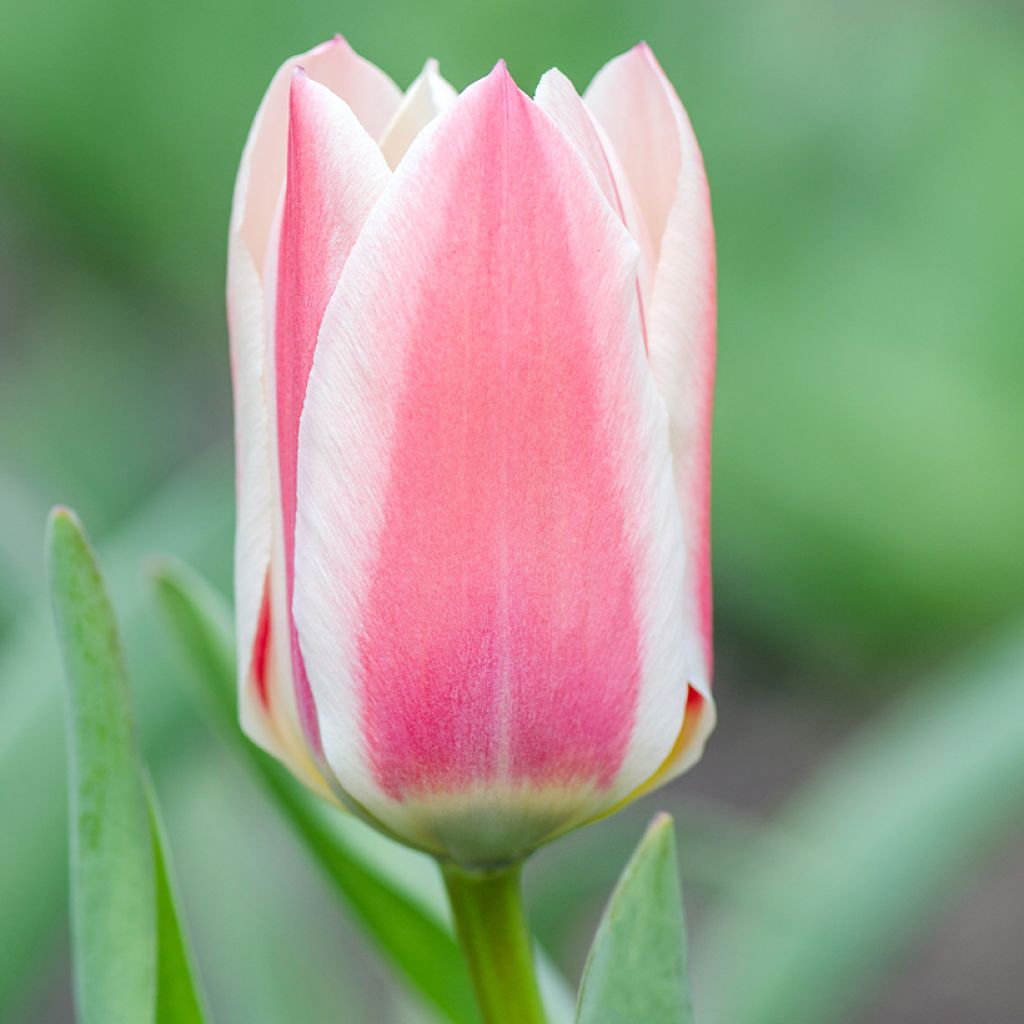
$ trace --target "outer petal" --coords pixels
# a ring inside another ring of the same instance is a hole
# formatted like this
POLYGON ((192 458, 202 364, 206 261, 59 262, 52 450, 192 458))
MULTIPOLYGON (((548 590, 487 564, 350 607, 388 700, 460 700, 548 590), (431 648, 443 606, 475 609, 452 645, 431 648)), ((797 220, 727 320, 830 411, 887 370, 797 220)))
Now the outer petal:
POLYGON ((356 244, 323 322, 300 430, 294 609, 319 716, 326 760, 346 791, 389 829, 434 851, 474 864, 512 856, 613 804, 658 769, 679 732, 693 652, 680 634, 685 555, 663 410, 644 356, 636 305, 636 249, 576 152, 499 67, 489 78, 467 90, 407 154, 356 244))
POLYGON ((395 168, 416 137, 433 118, 447 109, 456 98, 457 92, 440 74, 437 60, 432 59, 427 61, 423 70, 407 91, 399 107, 380 140, 381 149, 390 167, 395 168))
POLYGON ((351 94, 363 120, 376 128, 387 121, 400 96, 390 79, 357 56, 340 38, 287 61, 275 77, 258 112, 244 150, 235 191, 229 240, 228 305, 235 401, 238 507, 236 535, 236 628, 239 657, 240 713, 244 729, 255 741, 280 758, 314 788, 324 788, 298 729, 287 634, 280 636, 279 622, 287 623, 283 585, 276 578, 282 574, 281 529, 273 526, 278 505, 273 432, 273 379, 267 371, 271 340, 274 288, 266 286, 271 210, 280 203, 286 159, 289 92, 292 70, 302 63, 316 76, 351 94))
POLYGON ((610 204, 639 245, 642 257, 640 268, 642 299, 645 306, 649 302, 656 260, 646 223, 630 183, 610 141, 585 105, 568 78, 555 68, 542 75, 535 94, 536 103, 558 126, 584 159, 610 204))
POLYGON ((585 95, 586 102, 612 141, 639 200, 659 256, 648 322, 651 362, 655 380, 669 410, 673 455, 688 547, 687 619, 701 637, 705 667, 691 682, 703 699, 694 711, 701 721, 689 725, 658 779, 663 782, 696 761, 715 717, 709 688, 712 658, 709 531, 710 441, 715 355, 716 288, 714 238, 709 195, 702 157, 688 117, 674 91, 647 45, 641 45, 610 62, 597 76, 585 95))
POLYGON ((275 748, 272 731, 265 719, 269 706, 265 660, 266 639, 260 636, 260 622, 267 617, 265 611, 271 543, 272 495, 267 408, 263 376, 265 334, 262 289, 247 248, 234 238, 229 246, 228 313, 230 330, 235 421, 237 517, 235 544, 235 611, 239 664, 240 710, 244 728, 266 748, 275 748))
POLYGON ((275 362, 274 385, 277 437, 277 477, 279 485, 284 576, 284 608, 277 614, 289 623, 291 662, 299 720, 315 753, 319 755, 319 737, 315 711, 290 616, 293 581, 294 530, 296 509, 296 464, 299 423, 321 318, 367 216, 391 176, 380 150, 343 101, 298 69, 293 74, 290 102, 287 178, 277 251, 274 354, 275 362))

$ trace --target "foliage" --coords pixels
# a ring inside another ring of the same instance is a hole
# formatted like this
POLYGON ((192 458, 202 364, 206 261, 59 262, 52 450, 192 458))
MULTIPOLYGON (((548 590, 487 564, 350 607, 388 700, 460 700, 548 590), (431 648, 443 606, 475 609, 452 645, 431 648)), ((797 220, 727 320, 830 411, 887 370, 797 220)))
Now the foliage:
POLYGON ((74 516, 60 509, 50 517, 47 558, 58 638, 63 655, 67 682, 68 730, 71 759, 71 850, 72 912, 76 1002, 81 1024, 201 1024, 203 1017, 176 911, 165 844, 152 791, 146 784, 138 748, 127 673, 113 613, 94 556, 74 516))

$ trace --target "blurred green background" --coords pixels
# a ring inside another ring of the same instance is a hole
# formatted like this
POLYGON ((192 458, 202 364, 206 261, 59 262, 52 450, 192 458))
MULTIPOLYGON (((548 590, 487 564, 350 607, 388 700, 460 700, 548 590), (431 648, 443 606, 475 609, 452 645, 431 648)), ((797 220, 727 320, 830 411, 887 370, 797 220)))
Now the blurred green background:
POLYGON ((392 981, 366 942, 322 898, 322 882, 245 776, 194 718, 156 624, 143 569, 149 552, 179 553, 228 590, 232 520, 229 381, 223 307, 226 222, 237 157, 261 94, 280 60, 338 31, 405 86, 432 55, 460 88, 504 57, 525 90, 555 64, 583 88, 603 61, 647 38, 681 93, 704 146, 720 246, 720 354, 714 448, 713 515, 720 726, 702 766, 665 792, 538 855, 528 876, 535 926, 555 958, 574 980, 600 905, 646 818, 662 805, 677 813, 700 1020, 732 1024, 1014 1022, 1024 1009, 1024 10, 997 0, 624 2, 327 2, 69 0, 4 8, 0 26, 0 814, 0 1022, 70 1021, 66 957, 63 753, 57 662, 41 583, 44 512, 56 500, 76 507, 101 547, 126 632, 145 732, 203 971, 219 1021, 334 1021, 341 990, 353 1022, 429 1019, 392 981))

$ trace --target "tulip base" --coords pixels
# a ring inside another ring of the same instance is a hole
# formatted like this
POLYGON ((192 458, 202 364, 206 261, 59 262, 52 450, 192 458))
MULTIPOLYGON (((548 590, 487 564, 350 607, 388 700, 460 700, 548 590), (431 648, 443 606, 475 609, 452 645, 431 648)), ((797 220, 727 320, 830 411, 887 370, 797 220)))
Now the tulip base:
POLYGON ((450 865, 441 866, 453 913, 457 935, 467 961, 485 1024, 545 1024, 546 1020, 535 974, 532 944, 522 903, 520 885, 521 863, 500 870, 481 874, 470 873, 450 865))

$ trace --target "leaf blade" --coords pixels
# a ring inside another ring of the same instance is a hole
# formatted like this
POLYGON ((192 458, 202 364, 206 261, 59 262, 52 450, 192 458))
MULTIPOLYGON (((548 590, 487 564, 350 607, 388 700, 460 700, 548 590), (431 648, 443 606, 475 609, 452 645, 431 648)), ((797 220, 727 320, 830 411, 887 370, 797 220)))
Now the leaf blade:
POLYGON ((577 1024, 625 1024, 646 1020, 663 1024, 692 1024, 693 1019, 687 977, 687 951, 672 818, 663 814, 655 818, 623 872, 601 920, 585 966, 577 1013, 577 1024))
POLYGON ((202 1024, 207 1017, 203 996, 196 983, 191 954, 182 923, 179 902, 168 852, 169 846, 163 826, 154 787, 149 782, 146 791, 154 856, 155 879, 157 952, 156 1007, 156 1024, 202 1024))
MULTIPOLYGON (((0 918, 3 922, 3 941, 0 945, 0 1019, 22 1005, 38 981, 37 966, 65 941, 68 900, 68 817, 62 664, 54 634, 52 604, 35 556, 38 589, 0 643, 0 799, 5 827, 3 869, 0 873, 0 918)), ((197 724, 163 657, 155 656, 155 625, 143 601, 139 562, 155 545, 195 561, 218 578, 228 578, 234 501, 228 449, 219 444, 194 459, 131 513, 99 546, 108 588, 120 603, 120 631, 130 675, 135 680, 136 718, 150 768, 159 776, 171 768, 184 746, 183 739, 197 724), (196 507, 205 509, 202 518, 190 514, 196 507)), ((44 546, 45 508, 39 518, 38 544, 32 536, 33 551, 44 546)), ((6 496, 0 500, 8 527, 6 496)))
POLYGON ((71 895, 76 1004, 82 1024, 126 1024, 153 1021, 156 989, 155 904, 152 882, 154 867, 146 801, 141 781, 135 725, 130 712, 128 679, 113 613, 97 563, 78 522, 70 511, 59 509, 51 514, 47 534, 48 573, 58 636, 65 666, 71 793, 71 895))
POLYGON ((141 757, 128 676, 114 612, 95 556, 76 517, 65 509, 52 512, 47 531, 47 563, 57 631, 65 667, 71 786, 71 819, 72 927, 77 1008, 81 1024, 142 1024, 203 1024, 205 1017, 193 978, 177 910, 158 806, 141 757))

